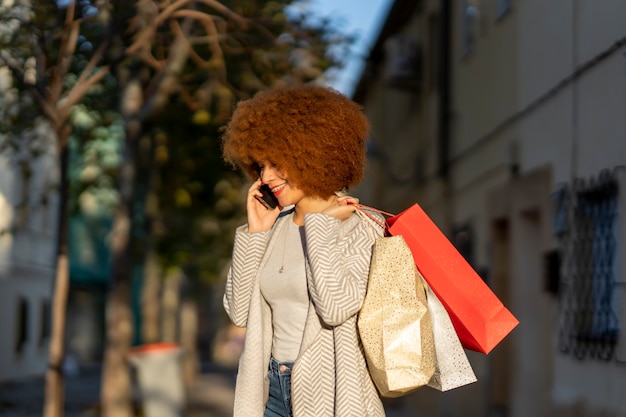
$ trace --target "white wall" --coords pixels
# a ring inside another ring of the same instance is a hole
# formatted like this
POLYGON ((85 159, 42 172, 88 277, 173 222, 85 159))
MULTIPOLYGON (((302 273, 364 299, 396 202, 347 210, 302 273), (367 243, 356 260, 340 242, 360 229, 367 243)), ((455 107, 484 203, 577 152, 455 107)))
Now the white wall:
MULTIPOLYGON (((45 122, 37 120, 33 129, 25 130, 19 139, 19 143, 31 143, 33 139, 43 154, 33 159, 28 146, 0 155, 0 318, 0 335, 0 380, 14 379, 44 373, 47 361, 47 345, 46 326, 49 319, 48 307, 50 303, 54 276, 58 198, 56 192, 58 174, 53 132, 45 122), (20 330, 20 302, 25 302, 24 343, 17 347, 20 330), (21 167, 27 167, 31 175, 23 175, 21 167)), ((0 71, 0 84, 4 89, 11 88, 4 71, 0 71)), ((0 137, 1 142, 7 137, 0 137)))

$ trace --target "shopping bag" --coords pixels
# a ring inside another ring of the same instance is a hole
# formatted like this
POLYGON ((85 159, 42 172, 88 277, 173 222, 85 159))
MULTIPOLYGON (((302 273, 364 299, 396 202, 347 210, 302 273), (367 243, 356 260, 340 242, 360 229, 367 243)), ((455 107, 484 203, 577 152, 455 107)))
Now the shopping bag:
POLYGON ((426 293, 428 307, 432 320, 436 360, 436 369, 427 386, 440 391, 447 391, 467 385, 477 381, 477 379, 448 314, 444 307, 421 276, 426 293))
POLYGON ((410 251, 402 236, 380 237, 375 240, 371 262, 367 292, 357 322, 359 334, 364 350, 370 374, 381 396, 393 398, 406 394, 427 385, 435 372, 435 356, 432 323, 428 308, 425 289, 421 280, 410 251))
POLYGON ((497 297, 417 203, 401 213, 387 219, 389 233, 394 236, 403 236, 410 249, 419 271, 448 312, 453 325, 463 346, 470 350, 488 354, 519 322, 497 297))

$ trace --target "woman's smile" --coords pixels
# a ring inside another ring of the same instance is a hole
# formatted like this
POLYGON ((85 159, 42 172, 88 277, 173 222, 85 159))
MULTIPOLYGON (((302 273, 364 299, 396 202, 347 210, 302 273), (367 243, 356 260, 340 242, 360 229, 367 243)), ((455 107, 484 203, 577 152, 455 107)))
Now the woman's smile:
POLYGON ((285 188, 287 184, 286 182, 283 183, 277 186, 271 188, 271 192, 277 197, 280 195, 285 188))

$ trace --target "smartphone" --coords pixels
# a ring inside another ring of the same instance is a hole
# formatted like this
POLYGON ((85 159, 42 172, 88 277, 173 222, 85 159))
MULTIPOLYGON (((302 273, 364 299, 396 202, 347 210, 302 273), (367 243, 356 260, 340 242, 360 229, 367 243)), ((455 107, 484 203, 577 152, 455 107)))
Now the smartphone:
POLYGON ((276 208, 278 205, 278 201, 272 192, 267 184, 263 184, 259 189, 263 195, 260 197, 255 195, 255 198, 269 210, 276 208))

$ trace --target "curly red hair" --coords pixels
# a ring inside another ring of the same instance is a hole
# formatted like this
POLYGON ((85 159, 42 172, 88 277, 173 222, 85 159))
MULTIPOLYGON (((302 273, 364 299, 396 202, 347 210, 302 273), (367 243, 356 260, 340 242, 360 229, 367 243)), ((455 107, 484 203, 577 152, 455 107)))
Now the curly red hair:
POLYGON ((223 156, 225 161, 240 167, 249 178, 256 179, 259 175, 259 164, 267 162, 286 172, 290 180, 306 194, 326 198, 339 191, 358 184, 362 178, 365 165, 365 142, 369 133, 369 123, 360 106, 342 94, 330 88, 309 84, 279 87, 258 93, 252 98, 239 102, 230 120, 222 131, 223 156))

